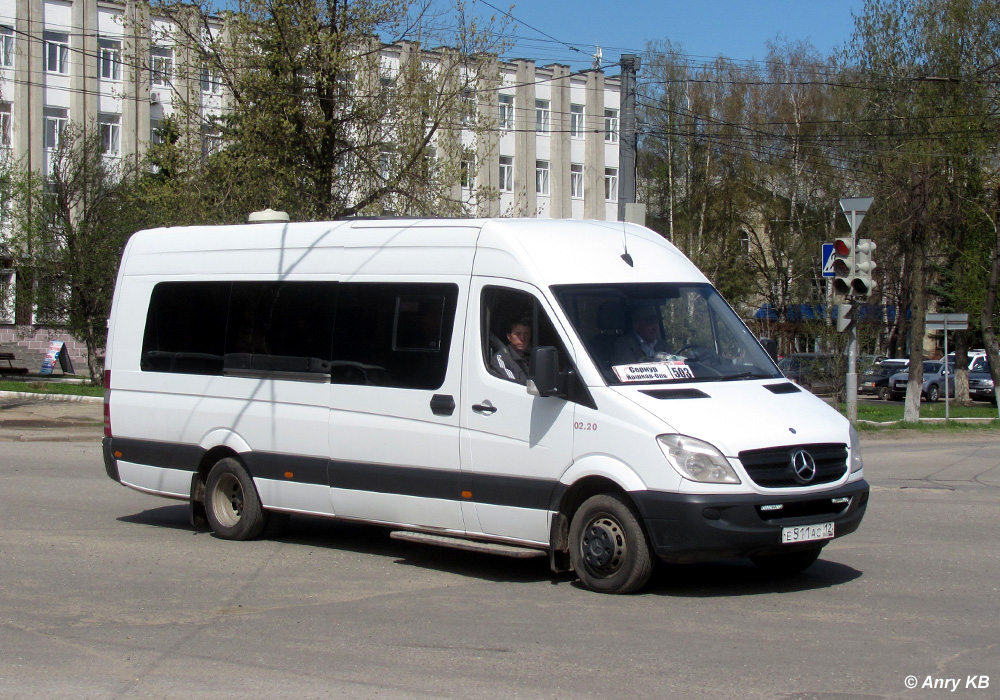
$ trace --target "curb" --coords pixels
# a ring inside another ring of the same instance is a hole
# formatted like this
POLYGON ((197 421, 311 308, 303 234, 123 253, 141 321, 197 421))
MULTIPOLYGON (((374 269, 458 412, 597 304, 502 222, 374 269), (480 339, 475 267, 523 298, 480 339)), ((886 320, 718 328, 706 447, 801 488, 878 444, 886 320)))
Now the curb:
POLYGON ((0 399, 7 398, 44 400, 92 403, 103 403, 103 397, 97 397, 77 395, 28 392, 0 391, 0 399))
MULTIPOLYGON (((986 418, 982 417, 940 418, 920 418, 918 423, 943 423, 947 422, 956 423, 989 423, 999 420, 995 417, 986 418)), ((878 422, 880 421, 860 420, 856 423, 865 425, 878 426, 897 426, 906 424, 904 420, 878 422)))

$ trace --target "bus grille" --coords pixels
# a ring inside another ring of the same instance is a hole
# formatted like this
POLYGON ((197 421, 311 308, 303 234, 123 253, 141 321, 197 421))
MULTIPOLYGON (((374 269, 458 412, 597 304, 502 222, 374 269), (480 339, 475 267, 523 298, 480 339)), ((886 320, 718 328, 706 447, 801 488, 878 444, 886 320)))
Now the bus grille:
POLYGON ((740 452, 738 456, 751 479, 758 485, 768 488, 804 487, 834 482, 843 477, 847 470, 847 446, 839 443, 821 443, 819 444, 793 445, 740 452), (794 456, 801 451, 811 456, 816 468, 815 476, 810 479, 804 479, 797 476, 793 463, 794 456))

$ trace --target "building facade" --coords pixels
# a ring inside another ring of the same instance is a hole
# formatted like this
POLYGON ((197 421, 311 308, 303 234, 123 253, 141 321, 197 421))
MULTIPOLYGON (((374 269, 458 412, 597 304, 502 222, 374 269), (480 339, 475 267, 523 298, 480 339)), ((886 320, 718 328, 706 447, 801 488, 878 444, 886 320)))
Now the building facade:
MULTIPOLYGON (((176 98, 200 104, 200 115, 184 111, 189 136, 199 137, 205 154, 224 145, 220 136, 204 125, 231 106, 222 85, 186 48, 173 42, 171 26, 151 15, 144 0, 0 0, 0 144, 10 161, 47 174, 64 128, 71 123, 99 129, 106 159, 142 158, 164 117, 182 114, 173 107, 176 98)), ((617 218, 619 80, 598 70, 574 74, 564 65, 537 67, 532 60, 520 59, 500 63, 501 87, 474 95, 481 116, 496 122, 484 138, 463 130, 460 138, 471 156, 453 190, 470 216, 517 216, 613 220, 617 218)), ((29 311, 14 308, 13 294, 4 294, 7 303, 0 307, 0 344, 21 343, 35 321, 29 311)), ((5 248, 0 234, 0 285, 10 288, 17 282, 13 255, 5 248)), ((391 67, 408 49, 404 44, 383 47, 383 60, 391 67)), ((47 335, 34 343, 45 345, 51 334, 47 335)))
POLYGON ((478 170, 478 184, 498 191, 500 196, 487 215, 610 220, 616 220, 618 215, 619 131, 620 85, 617 77, 609 78, 599 71, 572 74, 566 65, 537 66, 530 60, 514 60, 501 66, 501 88, 490 96, 496 107, 496 147, 490 144, 487 161, 478 170))

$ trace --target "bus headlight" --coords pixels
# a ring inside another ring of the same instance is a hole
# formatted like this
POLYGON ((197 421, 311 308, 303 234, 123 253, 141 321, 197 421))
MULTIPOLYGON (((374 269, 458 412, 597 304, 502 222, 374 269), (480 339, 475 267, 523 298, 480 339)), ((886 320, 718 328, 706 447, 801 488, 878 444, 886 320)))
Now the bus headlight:
POLYGON ((702 483, 737 484, 741 482, 735 471, 721 452, 709 443, 686 436, 678 435, 659 435, 657 441, 664 455, 673 468, 683 477, 689 480, 702 483))
POLYGON ((859 435, 852 424, 849 431, 850 435, 850 473, 860 472, 863 468, 863 461, 861 452, 859 435))

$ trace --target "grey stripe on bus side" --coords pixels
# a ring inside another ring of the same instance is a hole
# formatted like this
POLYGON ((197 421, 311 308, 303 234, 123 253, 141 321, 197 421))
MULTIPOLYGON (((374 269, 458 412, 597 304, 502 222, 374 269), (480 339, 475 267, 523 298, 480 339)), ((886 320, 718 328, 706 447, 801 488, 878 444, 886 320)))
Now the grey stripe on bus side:
MULTIPOLYGON (((554 480, 501 475, 477 474, 468 472, 334 460, 324 458, 255 451, 239 454, 252 476, 280 481, 284 480, 343 489, 478 503, 543 510, 549 509, 559 482, 554 480), (463 498, 462 491, 471 492, 471 498, 463 498)), ((146 465, 195 472, 206 451, 198 446, 122 438, 112 438, 112 450, 123 454, 119 459, 146 465)))

